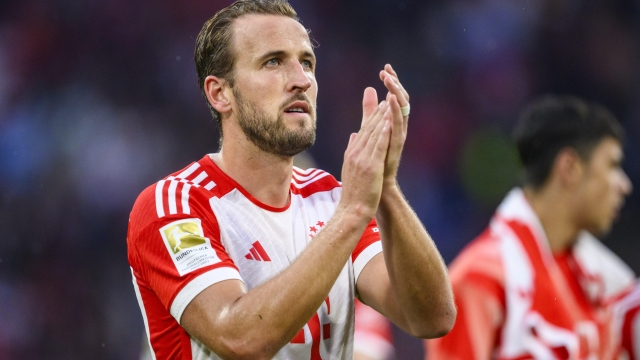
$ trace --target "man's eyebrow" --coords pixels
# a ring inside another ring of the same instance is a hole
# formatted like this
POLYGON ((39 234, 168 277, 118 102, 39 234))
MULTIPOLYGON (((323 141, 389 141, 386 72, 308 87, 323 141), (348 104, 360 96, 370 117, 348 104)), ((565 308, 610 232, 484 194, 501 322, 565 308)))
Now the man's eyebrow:
MULTIPOLYGON (((286 55, 286 52, 282 50, 274 50, 276 51, 271 51, 259 57, 258 59, 260 62, 276 57, 282 57, 286 55)), ((315 56, 313 52, 308 51, 304 51, 301 55, 305 58, 310 58, 315 60, 315 56)))
POLYGON ((316 58, 314 53, 309 51, 304 51, 303 53, 303 57, 315 59, 316 58))
POLYGON ((258 60, 261 61, 269 59, 275 57, 281 57, 285 55, 286 53, 285 51, 281 50, 275 50, 277 51, 272 51, 260 56, 258 60))

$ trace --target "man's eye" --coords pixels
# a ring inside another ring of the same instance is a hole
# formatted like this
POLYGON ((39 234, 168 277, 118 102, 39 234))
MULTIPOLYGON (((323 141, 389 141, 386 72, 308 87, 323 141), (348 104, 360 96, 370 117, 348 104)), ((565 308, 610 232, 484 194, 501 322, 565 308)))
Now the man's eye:
POLYGON ((313 65, 311 61, 307 60, 303 60, 301 63, 304 67, 308 69, 312 69, 313 67, 313 65))
POLYGON ((271 66, 275 66, 279 64, 279 60, 274 58, 275 59, 271 59, 266 62, 265 65, 271 66))

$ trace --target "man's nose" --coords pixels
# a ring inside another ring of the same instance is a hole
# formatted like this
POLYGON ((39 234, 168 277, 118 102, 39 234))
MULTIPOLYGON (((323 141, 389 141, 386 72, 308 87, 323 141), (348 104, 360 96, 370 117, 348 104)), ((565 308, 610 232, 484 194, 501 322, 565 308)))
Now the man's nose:
POLYGON ((304 92, 311 87, 312 83, 308 73, 300 62, 296 61, 292 61, 289 67, 288 72, 288 78, 287 91, 294 91, 298 89, 302 90, 304 92))
POLYGON ((627 196, 631 194, 633 190, 633 185, 626 173, 622 170, 622 190, 625 196, 626 194, 627 196))

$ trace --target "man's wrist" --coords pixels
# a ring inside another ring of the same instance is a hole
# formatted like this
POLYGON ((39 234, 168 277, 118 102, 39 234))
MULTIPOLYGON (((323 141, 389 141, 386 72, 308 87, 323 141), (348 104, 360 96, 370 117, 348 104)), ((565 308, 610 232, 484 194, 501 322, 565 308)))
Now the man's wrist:
POLYGON ((399 201, 404 201, 405 199, 396 180, 394 178, 393 180, 385 181, 383 184, 383 191, 382 189, 378 213, 380 210, 380 208, 385 208, 394 203, 396 203, 399 201))
POLYGON ((364 229, 370 222, 374 217, 367 213, 370 211, 365 211, 356 207, 346 208, 348 207, 337 208, 333 218, 338 220, 341 228, 347 231, 358 231, 361 227, 364 231, 364 229))

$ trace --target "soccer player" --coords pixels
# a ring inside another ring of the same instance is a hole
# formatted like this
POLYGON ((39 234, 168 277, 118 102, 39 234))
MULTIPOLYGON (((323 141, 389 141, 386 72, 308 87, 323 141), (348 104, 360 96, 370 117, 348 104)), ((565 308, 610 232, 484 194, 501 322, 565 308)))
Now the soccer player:
POLYGON ((616 335, 620 343, 620 352, 619 359, 632 360, 640 359, 640 284, 636 283, 635 288, 630 293, 614 304, 614 310, 617 334, 616 335))
POLYGON ((317 85, 315 77, 316 57, 306 29, 298 21, 294 9, 284 0, 240 0, 222 10, 205 23, 196 41, 195 59, 200 87, 222 134, 219 152, 207 155, 144 190, 133 205, 128 234, 128 257, 152 352, 157 359, 352 359, 353 347, 354 300, 356 296, 414 336, 425 338, 445 335, 453 325, 456 314, 446 268, 431 238, 404 198, 395 179, 407 131, 409 97, 391 66, 386 65, 379 75, 389 93, 381 103, 372 87, 364 91, 361 130, 351 135, 344 157, 340 184, 332 175, 317 169, 301 170, 292 166, 293 156, 311 146, 315 138, 317 85))
POLYGON ((427 341, 427 358, 432 359, 612 359, 617 353, 618 342, 611 302, 628 292, 634 284, 634 274, 624 263, 593 236, 607 233, 633 186, 621 167, 623 130, 610 112, 601 106, 572 97, 549 96, 535 102, 524 111, 514 132, 518 150, 525 170, 524 187, 511 190, 498 208, 487 229, 461 252, 451 265, 450 274, 459 315, 452 331, 441 339, 427 341))
POLYGON ((354 355, 354 360, 389 360, 395 358, 391 326, 387 318, 374 310, 356 300, 355 307, 354 355))

